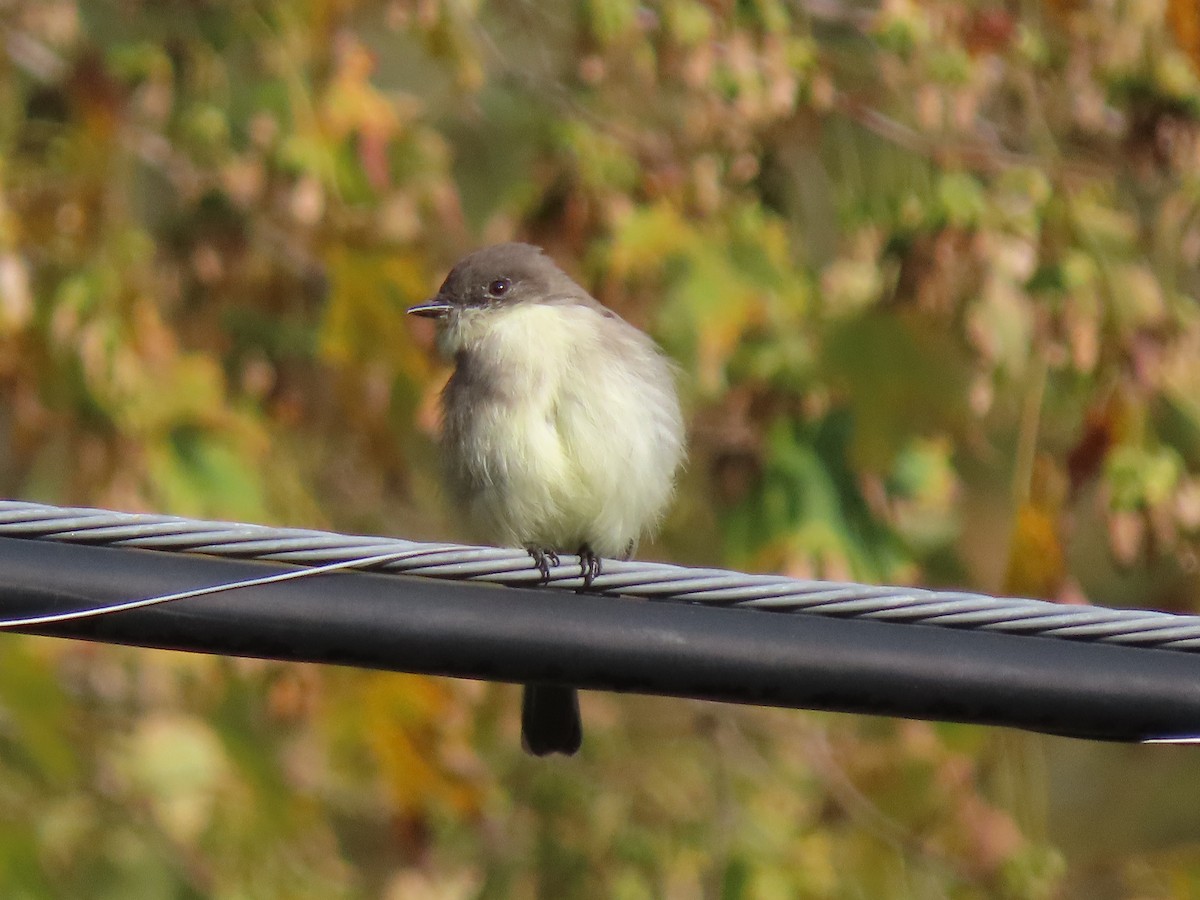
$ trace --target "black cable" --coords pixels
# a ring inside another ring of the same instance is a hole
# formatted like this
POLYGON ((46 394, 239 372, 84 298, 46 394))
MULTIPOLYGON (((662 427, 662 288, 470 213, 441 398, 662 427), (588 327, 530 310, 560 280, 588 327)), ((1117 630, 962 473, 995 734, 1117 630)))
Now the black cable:
MULTIPOLYGON (((521 683, 561 683, 586 688, 998 725, 1090 738, 1127 741, 1200 735, 1200 658, 1184 652, 907 624, 515 588, 351 571, 206 595, 77 621, 26 628, 30 633, 170 649, 344 665, 521 683)), ((0 612, 6 616, 51 613, 288 572, 287 566, 179 554, 0 538, 0 612)))

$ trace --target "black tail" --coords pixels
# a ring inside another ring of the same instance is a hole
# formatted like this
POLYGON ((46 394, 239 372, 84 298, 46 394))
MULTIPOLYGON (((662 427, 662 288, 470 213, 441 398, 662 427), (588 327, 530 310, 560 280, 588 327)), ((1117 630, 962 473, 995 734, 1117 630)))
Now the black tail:
POLYGON ((581 747, 582 731, 577 692, 573 687, 543 684, 525 686, 522 707, 522 745, 526 751, 536 756, 543 756, 553 753, 572 755, 581 747))

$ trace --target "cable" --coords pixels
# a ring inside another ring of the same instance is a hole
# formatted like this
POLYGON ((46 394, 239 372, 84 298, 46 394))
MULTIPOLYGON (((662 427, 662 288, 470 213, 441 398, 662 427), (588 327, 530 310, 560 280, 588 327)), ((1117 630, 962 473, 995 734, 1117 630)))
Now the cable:
POLYGON ((1200 741, 1200 618, 1143 611, 1074 607, 972 594, 813 581, 648 563, 607 561, 591 592, 575 593, 584 583, 576 556, 563 556, 550 575, 551 589, 534 589, 542 578, 526 551, 440 544, 0 501, 0 599, 9 615, 1 624, 27 633, 199 652, 345 665, 520 683, 560 683, 586 688, 1010 726, 1095 739, 1155 742, 1200 741), (335 578, 310 577, 342 570, 335 578))
POLYGON ((271 576, 297 572, 287 565, 200 555, 0 537, 0 601, 8 615, 44 615, 112 605, 134 597, 159 597, 196 591, 196 585, 244 585, 237 590, 219 590, 114 613, 20 628, 25 633, 194 652, 351 666, 518 683, 554 683, 591 689, 1000 725, 1106 740, 1180 739, 1200 735, 1200 665, 1195 654, 1104 643, 903 624, 868 619, 772 613, 726 605, 637 600, 626 596, 587 594, 353 570, 330 576, 271 582, 271 576))
MULTIPOLYGON (((637 561, 604 560, 602 574, 590 585, 593 592, 703 604, 733 606, 843 618, 858 618, 1143 647, 1200 652, 1200 617, 1152 611, 1064 605, 1028 599, 1000 598, 974 593, 803 580, 637 561)), ((516 586, 537 586, 542 578, 525 550, 417 542, 388 538, 344 535, 335 533, 82 508, 65 508, 19 501, 0 501, 0 536, 206 554, 228 558, 265 560, 312 567, 344 562, 352 565, 375 556, 393 557, 377 566, 381 571, 516 586)), ((578 557, 560 553, 561 564, 551 570, 548 587, 579 590, 585 586, 578 557)))

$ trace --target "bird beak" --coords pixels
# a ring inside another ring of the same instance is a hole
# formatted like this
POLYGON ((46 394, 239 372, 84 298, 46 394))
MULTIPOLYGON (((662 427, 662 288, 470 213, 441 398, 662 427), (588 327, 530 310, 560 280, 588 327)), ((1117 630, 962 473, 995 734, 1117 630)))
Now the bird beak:
POLYGON ((439 297, 435 297, 422 303, 407 308, 407 314, 428 318, 441 319, 446 317, 453 308, 452 304, 439 297))

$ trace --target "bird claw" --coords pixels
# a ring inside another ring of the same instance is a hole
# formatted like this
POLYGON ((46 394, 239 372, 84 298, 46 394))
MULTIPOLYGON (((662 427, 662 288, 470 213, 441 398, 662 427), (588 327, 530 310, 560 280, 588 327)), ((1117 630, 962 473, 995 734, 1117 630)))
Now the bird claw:
POLYGON ((539 584, 546 585, 550 579, 550 567, 557 567, 560 563, 560 559, 555 551, 545 548, 534 546, 527 546, 526 549, 541 576, 539 584))
MULTIPOLYGON (((541 577, 539 583, 544 585, 550 581, 551 568, 560 566, 560 558, 554 550, 533 545, 528 545, 525 549, 533 561, 541 577)), ((578 549, 577 554, 579 558, 584 590, 590 589, 594 580, 602 574, 602 559, 585 543, 578 549)))
POLYGON ((577 553, 579 557, 584 590, 589 589, 594 581, 602 573, 602 559, 585 543, 579 549, 577 553))

